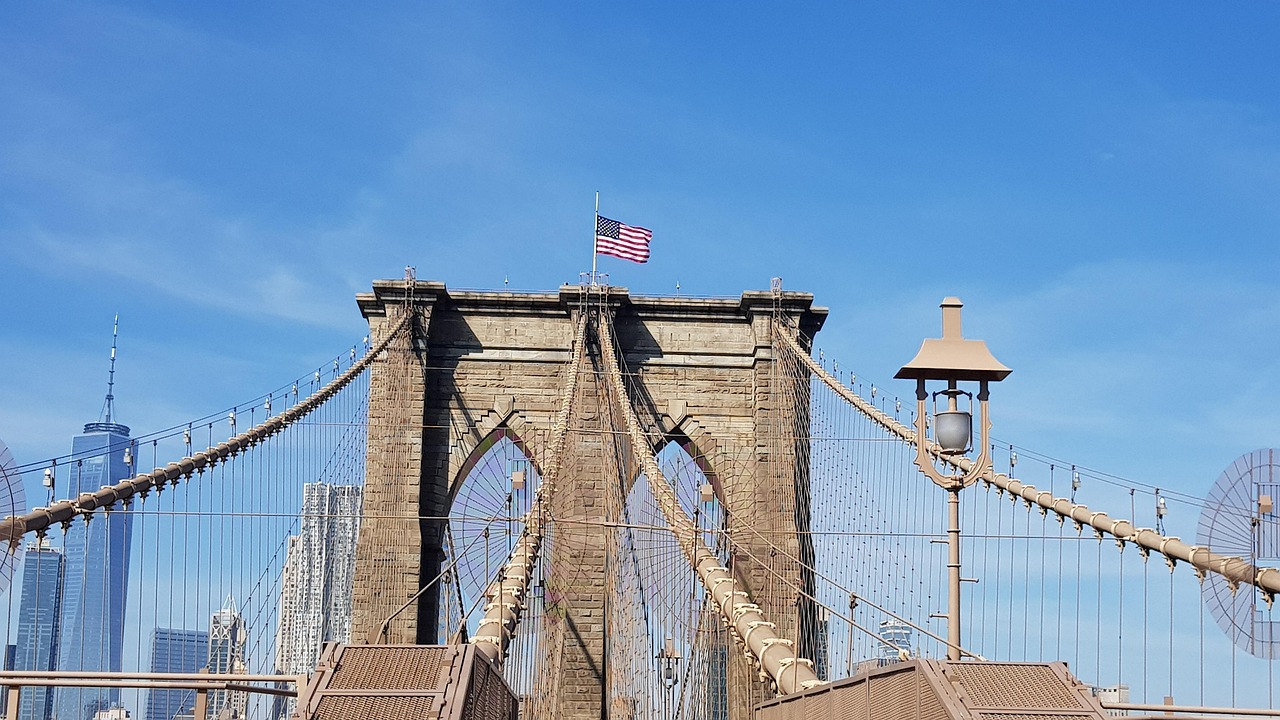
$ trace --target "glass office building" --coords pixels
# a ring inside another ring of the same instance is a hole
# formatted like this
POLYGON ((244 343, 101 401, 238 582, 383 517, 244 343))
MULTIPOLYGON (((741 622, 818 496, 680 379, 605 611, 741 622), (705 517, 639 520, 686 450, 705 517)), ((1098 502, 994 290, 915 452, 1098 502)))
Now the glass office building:
MULTIPOLYGON (((24 565, 17 635, 11 669, 22 671, 54 671, 58 652, 59 630, 60 588, 63 577, 63 555, 59 550, 49 547, 45 541, 38 541, 27 548, 24 565)), ((18 720, 49 720, 52 712, 53 687, 25 687, 20 696, 18 720)))
MULTIPOLYGON (((64 568, 57 669, 61 671, 121 671, 127 585, 129 571, 132 516, 124 507, 111 510, 96 512, 85 521, 73 522, 66 533, 63 552, 64 568)), ((107 421, 86 424, 83 434, 75 437, 69 485, 62 495, 72 497, 125 479, 132 474, 126 459, 130 443, 128 427, 111 422, 108 410, 107 421)), ((54 717, 58 720, 92 720, 96 712, 120 705, 120 690, 116 688, 59 688, 54 695, 54 717)))
MULTIPOLYGON (((151 646, 151 657, 149 671, 155 673, 194 673, 205 666, 208 655, 209 635, 204 631, 163 628, 154 628, 151 646)), ((180 715, 192 715, 195 702, 195 691, 187 689, 173 690, 148 690, 144 720, 171 720, 180 715)))

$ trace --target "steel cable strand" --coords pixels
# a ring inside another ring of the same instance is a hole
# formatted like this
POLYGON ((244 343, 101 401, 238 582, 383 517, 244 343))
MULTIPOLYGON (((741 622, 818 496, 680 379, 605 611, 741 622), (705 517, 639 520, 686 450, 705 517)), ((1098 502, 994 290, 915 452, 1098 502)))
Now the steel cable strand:
POLYGON ((541 547, 551 498, 555 492, 565 443, 577 389, 579 369, 585 353, 586 313, 581 313, 578 319, 572 355, 566 368, 560 407, 552 428, 545 469, 533 503, 523 519, 523 528, 507 563, 484 593, 489 599, 476 633, 470 640, 488 658, 501 666, 519 620, 541 547))
MULTIPOLYGON (((423 593, 451 576, 457 576, 457 568, 465 559, 467 553, 481 543, 484 539, 484 533, 476 533, 474 537, 458 550, 455 555, 439 572, 423 585, 418 591, 387 618, 371 636, 369 640, 369 644, 377 644, 384 641, 388 634, 391 621, 421 597, 423 593)), ((498 516, 491 516, 475 519, 485 522, 484 530, 490 528, 502 518, 498 516)), ((426 516, 418 516, 418 519, 431 519, 448 520, 448 517, 433 518, 426 516)), ((478 597, 471 609, 475 608, 479 602, 478 597)))
POLYGON ((54 524, 70 522, 80 515, 86 514, 170 483, 227 460, 283 430, 321 406, 367 369, 399 333, 409 326, 407 315, 374 347, 346 371, 304 401, 284 412, 218 445, 151 471, 89 493, 81 493, 77 498, 60 501, 44 508, 38 508, 21 516, 9 516, 0 522, 0 542, 7 542, 10 548, 16 547, 26 533, 39 532, 54 524))
MULTIPOLYGON (((915 623, 908 618, 872 601, 862 594, 857 596, 859 604, 864 604, 918 631, 922 634, 939 642, 944 646, 948 646, 947 641, 942 637, 915 623)), ((779 548, 753 528, 748 526, 749 530, 779 554, 796 562, 801 562, 787 553, 785 549, 779 548)), ((851 594, 849 589, 841 585, 834 579, 815 568, 811 568, 814 572, 816 577, 829 583, 842 593, 851 594)), ((987 659, 977 653, 972 652, 960 646, 955 646, 962 654, 980 660, 987 659)), ((742 543, 735 543, 742 553, 751 554, 742 543)), ((842 614, 827 606, 822 606, 839 617, 848 620, 842 614)), ((790 581, 784 581, 795 589, 802 592, 803 590, 790 581)), ((874 635, 875 639, 885 644, 882 638, 878 635, 874 635)), ((816 602, 820 602, 817 597, 809 596, 816 602)))
POLYGON ((774 631, 775 625, 767 621, 758 605, 749 601, 746 591, 729 589, 737 584, 730 572, 700 540, 696 528, 682 508, 658 466, 650 445, 626 397, 625 384, 613 340, 610 319, 603 313, 596 327, 614 396, 625 421, 633 450, 644 468, 644 473, 659 506, 688 561, 695 569, 729 626, 736 629, 750 654, 773 680, 778 693, 785 695, 822 684, 814 672, 812 661, 796 654, 793 640, 781 638, 774 631))
MULTIPOLYGON (((813 601, 833 616, 846 622, 879 645, 890 649, 899 654, 899 659, 904 660, 908 658, 907 651, 890 642, 879 634, 856 622, 851 615, 846 615, 833 607, 822 602, 816 595, 808 593, 802 586, 793 581, 786 578, 771 568, 764 568, 776 577, 779 583, 787 585, 799 595, 813 601)), ((748 559, 761 563, 761 559, 742 543, 733 543, 740 553, 748 559)), ((868 605, 898 620, 903 621, 893 613, 882 609, 868 601, 868 605)), ((858 600, 866 600, 860 596, 858 600)))
MULTIPOLYGON (((1205 547, 1188 545, 1175 537, 1169 537, 1150 529, 1136 527, 1132 521, 1112 518, 1107 513, 1093 511, 1066 498, 1054 498, 1051 493, 1021 482, 989 468, 979 476, 980 480, 1079 524, 1088 525, 1098 531, 1112 536, 1119 542, 1131 542, 1167 557, 1171 561, 1183 561, 1192 565, 1197 573, 1212 572, 1224 577, 1229 584, 1252 584, 1270 598, 1280 592, 1280 568, 1255 566, 1243 558, 1218 554, 1205 547)), ((850 389, 844 387, 801 349, 797 341, 786 333, 779 332, 788 349, 843 398, 886 430, 913 445, 918 444, 916 432, 877 409, 850 389)), ((941 454, 936 443, 929 443, 926 450, 931 456, 962 471, 969 471, 974 462, 968 458, 941 454)))

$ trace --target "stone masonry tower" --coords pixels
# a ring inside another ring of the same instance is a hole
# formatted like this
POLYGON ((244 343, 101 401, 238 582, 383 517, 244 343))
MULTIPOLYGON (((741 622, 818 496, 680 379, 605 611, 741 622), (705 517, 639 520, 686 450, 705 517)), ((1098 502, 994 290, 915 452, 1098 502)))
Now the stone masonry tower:
MULTIPOLYGON (((785 556, 808 558, 807 444, 808 385, 774 365, 773 322, 808 341, 827 316, 808 293, 748 292, 734 299, 632 297, 625 289, 564 286, 556 293, 450 291, 439 282, 378 281, 356 300, 377 339, 409 314, 412 331, 375 363, 371 380, 366 488, 356 564, 352 642, 437 643, 438 587, 410 600, 443 569, 444 516, 477 448, 495 431, 514 438, 537 467, 543 465, 565 365, 570 361, 576 316, 591 309, 611 314, 626 371, 632 374, 632 406, 654 432, 689 449, 709 479, 727 515, 727 530, 739 549, 730 560, 731 569, 785 637, 797 638, 800 652, 812 658, 810 608, 791 587, 779 591, 779 577, 801 588, 813 580, 785 556), (785 552, 772 554, 762 535, 785 552)), ((617 520, 605 499, 608 483, 634 483, 636 462, 618 457, 618 433, 604 432, 613 421, 599 368, 599 348, 589 342, 552 515, 586 529, 558 538, 541 562, 574 567, 572 586, 562 588, 568 606, 562 622, 572 631, 546 635, 545 652, 557 655, 557 687, 538 688, 553 701, 556 717, 598 719, 610 715, 603 601, 608 589, 603 522, 617 520)), ((759 688, 731 649, 729 716, 749 718, 751 698, 760 699, 759 688)))

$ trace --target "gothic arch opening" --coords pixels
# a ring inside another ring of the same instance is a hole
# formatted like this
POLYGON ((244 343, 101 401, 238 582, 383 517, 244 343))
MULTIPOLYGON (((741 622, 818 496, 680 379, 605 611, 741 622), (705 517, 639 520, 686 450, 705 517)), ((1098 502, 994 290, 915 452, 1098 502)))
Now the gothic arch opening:
POLYGON ((443 541, 444 562, 439 591, 439 638, 446 640, 471 636, 483 610, 484 590, 505 564, 523 527, 521 520, 530 508, 541 479, 536 467, 524 450, 524 442, 507 426, 499 426, 477 444, 452 483, 443 541))
MULTIPOLYGON (((642 474, 633 481, 623 504, 623 519, 618 532, 615 580, 617 584, 616 597, 635 599, 610 610, 611 645, 630 652, 613 653, 612 657, 643 658, 642 664, 616 676, 627 680, 610 689, 611 699, 655 703, 649 712, 662 712, 664 705, 671 716, 720 717, 713 710, 724 702, 725 686, 726 636, 716 611, 708 605, 705 591, 670 530, 655 500, 648 479, 642 474)), ((658 451, 656 459, 668 484, 674 489, 681 506, 701 531, 698 537, 727 562, 722 495, 703 457, 686 437, 673 437, 658 451), (713 485, 712 498, 704 500, 703 485, 713 485)))

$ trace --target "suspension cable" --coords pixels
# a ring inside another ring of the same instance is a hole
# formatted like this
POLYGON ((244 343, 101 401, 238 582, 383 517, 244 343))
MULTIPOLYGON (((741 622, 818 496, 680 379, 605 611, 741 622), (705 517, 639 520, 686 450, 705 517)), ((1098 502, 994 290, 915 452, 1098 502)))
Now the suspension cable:
POLYGON ((566 369, 559 411, 551 430, 551 438, 544 472, 534 500, 523 519, 523 527, 506 564, 483 594, 489 599, 476 633, 469 641, 490 659, 501 665, 525 605, 524 597, 532 581, 549 515, 549 506, 557 485, 565 441, 577 391, 578 374, 585 351, 586 312, 579 315, 572 356, 566 369))
MULTIPOLYGON (((988 468, 980 477, 983 482, 1072 521, 1078 526, 1088 525, 1099 532, 1109 534, 1119 542, 1132 542, 1143 548, 1160 553, 1172 563, 1181 560, 1191 564, 1199 576, 1208 571, 1223 576, 1231 587, 1244 583, 1259 588, 1269 603, 1280 590, 1280 569, 1273 567, 1258 567, 1242 558, 1217 554, 1205 547, 1188 545, 1175 537, 1169 537, 1148 528, 1137 528, 1131 520, 1116 519, 1065 498, 1054 498, 1052 494, 988 468)), ((919 443, 915 430, 899 422, 876 408, 852 390, 843 385, 801 348, 797 341, 775 323, 774 331, 797 358, 837 394, 886 430, 912 445, 919 443)), ((974 464, 969 458, 943 454, 937 444, 930 442, 925 449, 931 456, 962 471, 968 471, 974 464)))
MULTIPOLYGON (((859 601, 880 612, 918 631, 924 635, 948 647, 954 648, 964 655, 981 660, 985 658, 958 645, 953 645, 941 636, 886 608, 859 594, 857 597, 859 601)), ((796 563, 813 572, 816 577, 829 583, 835 588, 846 594, 853 594, 850 590, 816 568, 806 564, 783 548, 777 545, 751 525, 746 523, 746 528, 769 547, 770 551, 796 563)), ((779 580, 791 586, 801 594, 819 604, 830 612, 841 618, 851 622, 851 618, 845 618, 842 614, 826 605, 793 582, 779 576, 779 580)), ((734 543, 742 553, 755 557, 742 543, 734 543)), ((874 635, 875 639, 896 650, 897 646, 883 640, 879 635, 874 635)), ((732 537, 728 541, 733 543, 732 537)))
POLYGON ((136 496, 178 481, 233 457, 284 430, 322 405, 364 372, 388 346, 394 338, 408 327, 410 316, 406 315, 381 341, 346 371, 305 400, 285 411, 217 445, 152 471, 74 498, 60 501, 43 508, 37 508, 21 516, 9 516, 0 522, 0 543, 7 542, 10 548, 17 547, 24 535, 31 532, 41 533, 54 524, 69 523, 80 515, 88 515, 99 509, 108 508, 121 501, 127 502, 136 496))
POLYGON ((748 654, 774 682, 779 694, 786 695, 823 684, 814 672, 812 660, 796 655, 794 641, 777 636, 775 624, 768 621, 757 604, 750 602, 748 592, 734 589, 738 582, 700 538, 698 529, 681 506, 678 499, 661 472, 650 444, 643 432, 630 403, 613 338, 611 319, 607 311, 600 314, 595 325, 614 398, 626 424, 633 452, 641 463, 656 504, 662 512, 681 549, 713 599, 724 620, 742 638, 748 654))

